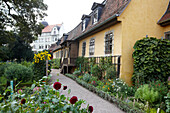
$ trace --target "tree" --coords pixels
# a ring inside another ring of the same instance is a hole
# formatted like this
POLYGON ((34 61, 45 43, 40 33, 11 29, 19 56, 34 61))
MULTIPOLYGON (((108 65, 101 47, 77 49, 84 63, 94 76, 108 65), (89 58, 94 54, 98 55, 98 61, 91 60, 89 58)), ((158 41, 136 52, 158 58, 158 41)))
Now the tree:
POLYGON ((24 43, 30 43, 34 40, 35 40, 39 33, 40 35, 42 30, 43 26, 36 21, 45 17, 46 15, 45 11, 47 10, 47 5, 43 3, 43 0, 0 0, 0 46, 1 46, 8 43, 12 38, 13 40, 13 36, 11 36, 10 32, 13 32, 17 33, 20 36, 18 37, 22 37, 22 40, 26 42, 24 43), (10 28, 10 31, 9 30, 10 28))
POLYGON ((32 54, 30 50, 31 50, 31 48, 29 44, 33 42, 32 41, 36 39, 39 34, 41 34, 42 29, 44 26, 40 23, 38 23, 38 20, 42 20, 43 17, 48 15, 44 12, 47 10, 47 5, 43 3, 43 0, 0 0, 0 55, 1 53, 0 59, 4 61, 9 60, 16 58, 19 60, 27 58, 26 55, 28 55, 28 53, 32 54))

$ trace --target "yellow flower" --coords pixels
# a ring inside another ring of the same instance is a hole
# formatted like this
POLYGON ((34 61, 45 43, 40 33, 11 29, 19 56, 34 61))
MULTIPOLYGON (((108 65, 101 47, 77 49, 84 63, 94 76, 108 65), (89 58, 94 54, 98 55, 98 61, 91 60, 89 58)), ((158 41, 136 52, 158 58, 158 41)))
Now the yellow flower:
POLYGON ((109 90, 110 90, 109 86, 108 89, 109 90))
POLYGON ((114 85, 111 86, 114 87, 114 85))
POLYGON ((105 86, 102 87, 105 88, 105 86))
POLYGON ((107 86, 107 83, 106 84, 107 86))

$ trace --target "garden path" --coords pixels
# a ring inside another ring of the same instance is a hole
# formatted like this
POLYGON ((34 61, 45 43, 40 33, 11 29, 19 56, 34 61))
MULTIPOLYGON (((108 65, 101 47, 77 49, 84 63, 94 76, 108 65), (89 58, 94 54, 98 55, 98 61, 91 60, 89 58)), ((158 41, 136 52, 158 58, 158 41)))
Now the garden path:
POLYGON ((62 83, 62 84, 67 86, 67 90, 66 91, 62 91, 61 93, 66 95, 67 96, 71 97, 73 96, 77 96, 78 99, 81 99, 86 100, 87 104, 83 104, 82 107, 86 107, 88 103, 91 107, 92 105, 94 110, 93 113, 125 113, 122 111, 113 104, 101 98, 95 94, 86 89, 78 84, 73 80, 61 74, 58 75, 60 76, 57 76, 57 73, 61 73, 60 72, 60 71, 56 69, 52 69, 51 75, 52 73, 52 77, 51 79, 53 83, 56 82, 57 79, 59 79, 59 82, 62 83), (71 89, 71 92, 68 96, 67 91, 69 89, 71 89))

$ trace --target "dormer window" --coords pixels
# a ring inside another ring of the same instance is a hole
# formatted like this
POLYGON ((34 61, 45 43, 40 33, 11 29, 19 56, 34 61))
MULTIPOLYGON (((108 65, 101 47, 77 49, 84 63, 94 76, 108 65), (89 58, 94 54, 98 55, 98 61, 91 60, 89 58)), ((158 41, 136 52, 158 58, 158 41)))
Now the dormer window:
POLYGON ((98 21, 98 10, 96 10, 95 12, 94 10, 93 19, 93 24, 96 24, 98 21))
POLYGON ((82 31, 84 31, 86 27, 86 22, 85 18, 82 22, 82 31))
POLYGON ((90 20, 90 16, 88 15, 87 15, 84 14, 81 19, 82 21, 82 31, 84 31, 88 25, 88 24, 90 20))
POLYGON ((101 16, 103 7, 104 7, 104 4, 101 4, 94 2, 92 8, 91 9, 93 12, 92 17, 93 21, 92 19, 92 24, 96 24, 99 20, 101 16))

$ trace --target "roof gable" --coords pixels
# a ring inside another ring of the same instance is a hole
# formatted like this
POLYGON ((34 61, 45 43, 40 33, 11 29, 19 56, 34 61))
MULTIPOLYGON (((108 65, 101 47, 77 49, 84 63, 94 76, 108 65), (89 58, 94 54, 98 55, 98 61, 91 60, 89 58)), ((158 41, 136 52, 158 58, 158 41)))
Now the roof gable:
POLYGON ((168 7, 166 11, 159 21, 158 20, 158 24, 160 24, 162 26, 170 25, 170 1, 168 7))
POLYGON ((55 26, 56 28, 57 26, 58 31, 61 26, 61 24, 56 24, 54 25, 49 25, 45 27, 42 31, 42 33, 43 33, 51 32, 55 26))

